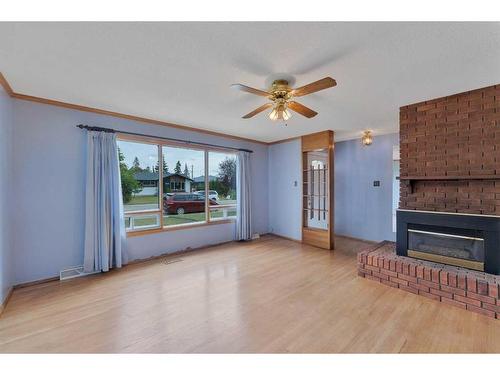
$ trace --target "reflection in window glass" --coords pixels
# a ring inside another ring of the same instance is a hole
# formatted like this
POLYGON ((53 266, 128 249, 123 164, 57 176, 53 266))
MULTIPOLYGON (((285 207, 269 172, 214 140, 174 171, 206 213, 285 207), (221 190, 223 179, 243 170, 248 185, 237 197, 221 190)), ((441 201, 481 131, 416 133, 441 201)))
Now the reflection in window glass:
POLYGON ((201 150, 183 148, 168 146, 162 146, 163 160, 163 225, 168 226, 192 224, 206 221, 204 191, 205 171, 205 152, 201 150))
POLYGON ((236 216, 236 155, 232 153, 213 152, 209 152, 209 157, 208 168, 209 174, 208 178, 209 182, 209 194, 210 220, 224 219, 236 216))

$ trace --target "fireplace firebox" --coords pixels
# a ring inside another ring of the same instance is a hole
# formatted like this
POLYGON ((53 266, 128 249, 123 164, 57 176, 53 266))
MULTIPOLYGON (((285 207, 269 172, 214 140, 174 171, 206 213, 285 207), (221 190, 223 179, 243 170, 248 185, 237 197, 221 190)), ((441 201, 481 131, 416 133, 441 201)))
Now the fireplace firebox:
MULTIPOLYGON (((412 257, 469 268, 481 271, 484 271, 484 238, 479 234, 473 234, 478 237, 469 236, 468 234, 451 234, 445 229, 436 228, 432 231, 419 229, 408 229, 408 255, 412 257)), ((411 225, 409 227, 413 228, 418 226, 411 225)))
POLYGON ((408 210, 397 210, 397 245, 396 250, 399 255, 462 267, 498 275, 500 271, 500 217, 496 216, 478 215, 408 210))

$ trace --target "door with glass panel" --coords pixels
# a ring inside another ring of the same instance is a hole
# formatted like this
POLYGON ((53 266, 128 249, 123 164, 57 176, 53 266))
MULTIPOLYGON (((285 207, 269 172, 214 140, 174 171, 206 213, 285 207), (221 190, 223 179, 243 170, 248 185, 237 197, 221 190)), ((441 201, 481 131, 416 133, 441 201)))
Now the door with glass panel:
POLYGON ((306 224, 308 228, 328 229, 328 175, 327 163, 328 153, 324 151, 308 152, 307 155, 307 160, 308 162, 306 170, 307 175, 307 184, 305 188, 307 192, 306 196, 307 198, 307 220, 306 224))
POLYGON ((319 247, 333 250, 334 244, 333 217, 333 132, 327 131, 302 137, 303 198, 302 199, 303 206, 302 215, 302 238, 303 242, 319 247))

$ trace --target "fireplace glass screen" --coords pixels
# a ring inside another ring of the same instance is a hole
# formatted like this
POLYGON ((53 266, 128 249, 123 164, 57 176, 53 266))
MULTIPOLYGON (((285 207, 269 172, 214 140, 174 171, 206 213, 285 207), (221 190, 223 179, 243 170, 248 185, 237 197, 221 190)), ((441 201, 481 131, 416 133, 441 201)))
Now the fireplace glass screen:
POLYGON ((408 255, 413 257, 452 265, 465 267, 478 270, 484 270, 484 242, 483 238, 436 232, 411 229, 408 229, 408 255))

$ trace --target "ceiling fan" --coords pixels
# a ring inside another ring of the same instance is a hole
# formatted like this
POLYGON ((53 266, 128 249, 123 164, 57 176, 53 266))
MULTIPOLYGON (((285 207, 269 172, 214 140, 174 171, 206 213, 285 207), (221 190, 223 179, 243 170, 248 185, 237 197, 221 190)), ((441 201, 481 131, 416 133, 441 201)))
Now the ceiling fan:
POLYGON ((270 119, 275 121, 280 119, 286 121, 292 116, 289 109, 302 115, 308 118, 314 117, 318 113, 292 99, 303 96, 322 90, 336 86, 336 82, 332 77, 327 77, 295 89, 291 88, 287 80, 275 80, 272 84, 271 88, 267 91, 257 89, 241 84, 234 84, 230 87, 243 91, 268 98, 271 102, 263 105, 242 117, 246 119, 250 118, 263 111, 272 107, 273 108, 269 115, 270 119))

